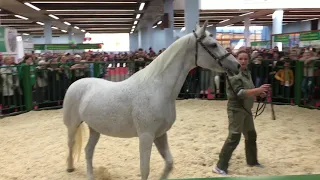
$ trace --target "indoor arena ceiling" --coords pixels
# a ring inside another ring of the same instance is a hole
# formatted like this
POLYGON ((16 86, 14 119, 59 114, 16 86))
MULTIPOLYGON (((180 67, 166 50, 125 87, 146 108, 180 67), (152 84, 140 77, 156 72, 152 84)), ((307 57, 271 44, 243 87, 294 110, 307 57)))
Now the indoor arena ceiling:
MULTIPOLYGON (((264 26, 272 25, 272 14, 274 10, 267 9, 263 10, 262 8, 258 10, 204 10, 200 10, 200 24, 204 22, 205 20, 209 20, 209 25, 214 24, 217 26, 244 26, 243 20, 245 16, 249 16, 251 21, 251 25, 264 26)), ((283 25, 300 21, 309 21, 315 19, 320 19, 320 9, 287 9, 285 11, 284 9, 283 25)), ((174 21, 174 26, 178 28, 184 27, 184 10, 175 10, 174 21)))
MULTIPOLYGON (((17 29, 19 33, 32 34, 37 34, 42 35, 44 30, 43 22, 48 21, 52 21, 53 34, 60 34, 62 30, 65 32, 71 27, 74 33, 88 32, 93 33, 128 33, 134 28, 142 27, 149 21, 154 21, 163 14, 163 0, 90 0, 92 1, 84 0, 0 0, 0 18, 1 25, 10 26, 17 29)), ((249 15, 252 25, 272 25, 272 14, 273 10, 266 10, 260 9, 258 10, 200 10, 200 24, 209 19, 209 24, 215 24, 218 26, 242 26, 244 17, 249 15)), ((285 24, 300 21, 307 21, 311 19, 320 18, 320 9, 285 9, 283 23, 285 24)), ((174 15, 174 27, 180 28, 184 27, 184 10, 175 10, 174 15)))
POLYGON ((143 18, 145 10, 149 5, 150 0, 116 0, 112 1, 100 0, 90 0, 92 1, 84 0, 0 0, 1 2, 0 6, 2 10, 0 15, 2 25, 10 26, 16 28, 19 33, 32 34, 43 34, 44 28, 43 24, 46 21, 53 21, 53 34, 55 34, 68 31, 68 28, 72 27, 72 32, 77 33, 81 32, 100 33, 126 33, 130 32, 133 26, 137 25, 139 21, 143 18))

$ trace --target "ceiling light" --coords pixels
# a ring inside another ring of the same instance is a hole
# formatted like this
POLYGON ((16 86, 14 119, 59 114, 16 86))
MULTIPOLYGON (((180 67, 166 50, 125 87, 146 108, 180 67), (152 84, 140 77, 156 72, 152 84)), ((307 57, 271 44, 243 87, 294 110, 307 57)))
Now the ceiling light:
POLYGON ((56 16, 51 14, 47 15, 57 20, 60 19, 56 16))
POLYGON ((139 19, 141 15, 142 14, 137 14, 136 17, 136 19, 139 19))
POLYGON ((162 22, 163 21, 160 21, 156 24, 160 25, 162 22))
MULTIPOLYGON (((127 15, 134 15, 134 13, 127 13, 117 14, 119 13, 115 14, 102 13, 98 14, 100 13, 96 13, 92 14, 88 14, 91 16, 111 16, 118 15, 116 16, 120 15, 118 16, 127 15)), ((85 13, 77 13, 79 14, 73 13, 54 13, 58 16, 78 16, 89 15, 85 13)))
POLYGON ((25 4, 25 5, 30 7, 31 8, 38 11, 42 10, 37 7, 27 2, 23 4, 25 4))
POLYGON ((145 5, 144 1, 143 3, 140 4, 139 10, 142 11, 145 5))
POLYGON ((317 20, 319 18, 312 18, 312 19, 300 20, 303 21, 308 21, 317 20))
POLYGON ((53 26, 52 29, 58 29, 58 28, 53 26))
POLYGON ((139 21, 134 21, 134 25, 136 25, 138 22, 139 21))
POLYGON ((119 2, 115 1, 111 2, 106 2, 96 1, 90 2, 86 1, 88 2, 80 1, 34 1, 31 3, 44 3, 42 4, 49 3, 47 4, 51 3, 49 4, 53 3, 58 4, 58 3, 63 4, 68 4, 66 3, 71 4, 75 3, 79 4, 77 3, 93 4, 110 4, 125 3, 130 4, 128 3, 133 4, 138 2, 131 2, 133 1, 129 2, 123 1, 119 2))
POLYGON ((79 27, 75 26, 74 27, 75 29, 79 29, 79 27))
POLYGON ((156 28, 157 26, 156 25, 151 28, 156 28))
POLYGON ((71 24, 69 22, 65 22, 63 23, 70 26, 71 24))
POLYGON ((135 29, 131 29, 132 33, 134 30, 135 29))
POLYGON ((40 25, 44 25, 44 23, 40 22, 35 22, 40 25))
POLYGON ((19 15, 15 15, 15 17, 26 20, 30 19, 23 16, 19 15))
POLYGON ((132 32, 131 30, 130 34, 134 33, 132 32))
POLYGON ((208 25, 206 26, 209 27, 213 26, 213 24, 212 24, 208 25))
POLYGON ((89 11, 100 12, 98 11, 103 12, 110 12, 108 11, 117 12, 115 11, 123 12, 134 11, 136 10, 131 10, 119 9, 113 10, 115 9, 80 9, 82 10, 76 9, 78 10, 73 9, 69 10, 71 9, 62 9, 64 10, 58 9, 54 9, 52 10, 47 10, 45 11, 52 12, 54 11, 59 12, 67 12, 71 11, 76 12, 87 12, 89 11))
POLYGON ((222 23, 230 20, 231 19, 227 19, 225 20, 224 20, 218 23, 222 23))
POLYGON ((25 33, 22 34, 26 36, 30 35, 31 34, 25 33))
POLYGON ((81 32, 87 32, 85 30, 81 30, 81 32))
POLYGON ((230 24, 226 26, 225 27, 233 26, 235 24, 230 24))
POLYGON ((255 12, 250 12, 243 14, 239 15, 239 16, 243 16, 248 15, 253 13, 255 12))
POLYGON ((65 33, 68 31, 64 30, 60 30, 65 33))
POLYGON ((132 29, 135 29, 136 26, 132 26, 132 29))

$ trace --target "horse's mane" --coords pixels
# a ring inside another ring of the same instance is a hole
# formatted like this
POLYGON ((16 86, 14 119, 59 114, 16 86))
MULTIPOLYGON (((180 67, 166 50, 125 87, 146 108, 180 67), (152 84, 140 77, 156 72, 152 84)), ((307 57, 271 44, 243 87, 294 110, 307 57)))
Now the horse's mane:
POLYGON ((190 39, 190 35, 185 35, 184 37, 180 38, 177 40, 172 44, 162 53, 155 59, 145 68, 136 73, 140 80, 142 81, 146 81, 163 73, 168 67, 176 58, 178 56, 182 54, 186 55, 188 48, 184 47, 186 46, 190 43, 191 37, 190 39))

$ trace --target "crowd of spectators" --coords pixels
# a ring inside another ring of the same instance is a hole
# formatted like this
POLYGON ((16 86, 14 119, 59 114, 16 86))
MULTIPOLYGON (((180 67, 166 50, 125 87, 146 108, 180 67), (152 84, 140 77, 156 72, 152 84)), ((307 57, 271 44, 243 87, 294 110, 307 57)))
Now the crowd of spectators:
MULTIPOLYGON (((12 57, 8 56, 4 57, 0 55, 0 72, 1 76, 0 81, 0 102, 1 108, 9 108, 20 103, 23 104, 24 98, 23 96, 24 92, 23 82, 26 75, 22 68, 25 65, 30 65, 30 72, 26 74, 29 75, 33 96, 33 100, 34 104, 39 104, 39 102, 55 102, 58 100, 62 100, 66 90, 71 83, 84 77, 93 77, 94 73, 93 62, 109 62, 99 64, 99 77, 104 78, 107 73, 107 67, 110 63, 114 63, 122 61, 135 61, 136 67, 133 71, 135 72, 143 68, 166 49, 162 49, 157 54, 151 47, 147 50, 139 49, 134 52, 113 53, 101 52, 97 53, 87 52, 76 54, 67 53, 61 54, 48 52, 40 54, 26 54, 24 58, 17 61, 12 57)), ((309 101, 312 97, 314 90, 320 87, 319 66, 314 66, 320 58, 320 51, 314 48, 292 48, 287 52, 279 51, 277 47, 270 49, 255 49, 242 47, 240 50, 244 50, 251 54, 251 61, 250 66, 255 85, 259 86, 264 83, 272 83, 269 81, 277 81, 273 91, 277 94, 288 99, 293 98, 294 83, 295 77, 295 67, 297 61, 304 61, 304 66, 303 78, 301 86, 304 100, 309 101)), ((196 72, 192 71, 187 79, 189 85, 195 84, 194 90, 186 89, 190 94, 193 90, 195 94, 206 91, 200 88, 199 82, 201 77, 196 72)), ((215 89, 215 93, 220 93, 221 89, 215 89)), ((223 78, 221 74, 216 74, 219 78, 223 78)), ((229 47, 227 51, 234 53, 229 47)))

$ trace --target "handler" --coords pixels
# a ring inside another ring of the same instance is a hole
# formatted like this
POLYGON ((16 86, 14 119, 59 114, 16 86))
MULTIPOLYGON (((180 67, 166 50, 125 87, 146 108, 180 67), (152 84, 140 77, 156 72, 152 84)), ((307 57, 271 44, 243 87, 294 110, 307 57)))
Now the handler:
POLYGON ((237 53, 237 59, 241 66, 241 72, 237 75, 230 77, 230 83, 232 87, 235 92, 232 91, 231 87, 227 86, 227 91, 228 101, 227 110, 229 122, 229 129, 228 127, 229 134, 220 153, 218 162, 216 167, 213 168, 213 172, 217 173, 221 175, 227 175, 228 171, 228 164, 233 152, 236 148, 240 141, 241 137, 241 133, 243 133, 245 140, 245 149, 247 164, 252 167, 255 166, 263 167, 259 163, 257 157, 257 150, 256 139, 257 137, 251 112, 254 102, 254 96, 266 97, 266 93, 270 87, 270 84, 265 84, 259 87, 260 88, 255 88, 251 76, 250 72, 247 68, 249 61, 249 55, 246 51, 241 51, 237 53), (236 99, 235 93, 237 95, 236 99))

